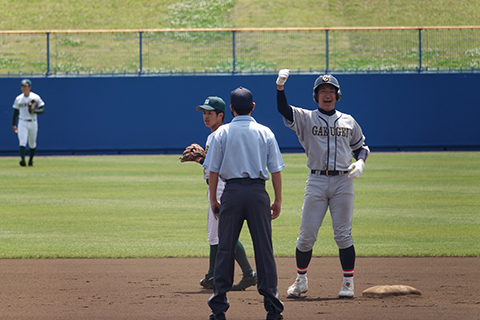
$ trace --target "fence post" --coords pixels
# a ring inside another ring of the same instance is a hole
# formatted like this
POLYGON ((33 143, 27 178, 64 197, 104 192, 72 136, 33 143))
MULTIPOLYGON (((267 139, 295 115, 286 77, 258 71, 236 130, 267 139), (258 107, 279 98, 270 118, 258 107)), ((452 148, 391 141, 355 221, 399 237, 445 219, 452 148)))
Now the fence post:
POLYGON ((328 74, 330 72, 329 67, 329 30, 326 30, 326 68, 325 73, 328 74))
POLYGON ((236 64, 235 47, 235 36, 236 32, 234 29, 232 32, 232 65, 232 74, 235 74, 236 72, 236 64))
POLYGON ((139 75, 142 75, 143 73, 143 59, 142 44, 143 40, 142 42, 143 35, 142 37, 143 32, 140 31, 139 34, 139 75))
POLYGON ((418 71, 419 73, 423 72, 422 63, 422 36, 421 38, 422 29, 418 29, 419 47, 419 67, 418 71))
POLYGON ((47 62, 47 69, 46 76, 48 77, 50 74, 50 53, 49 38, 50 34, 48 31, 46 34, 46 40, 47 50, 46 54, 47 62))

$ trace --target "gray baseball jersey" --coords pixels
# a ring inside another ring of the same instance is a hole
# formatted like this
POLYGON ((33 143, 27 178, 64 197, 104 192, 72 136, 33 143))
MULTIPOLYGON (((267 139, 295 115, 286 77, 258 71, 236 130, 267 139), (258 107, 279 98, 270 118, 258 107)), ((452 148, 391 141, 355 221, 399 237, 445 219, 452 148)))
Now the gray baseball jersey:
POLYGON ((284 124, 296 132, 298 138, 308 157, 307 166, 313 170, 335 170, 346 171, 351 163, 352 157, 352 151, 357 149, 363 146, 365 138, 360 127, 351 115, 337 111, 331 116, 321 113, 318 109, 314 110, 308 110, 292 106, 294 121, 292 122, 284 118, 284 124))

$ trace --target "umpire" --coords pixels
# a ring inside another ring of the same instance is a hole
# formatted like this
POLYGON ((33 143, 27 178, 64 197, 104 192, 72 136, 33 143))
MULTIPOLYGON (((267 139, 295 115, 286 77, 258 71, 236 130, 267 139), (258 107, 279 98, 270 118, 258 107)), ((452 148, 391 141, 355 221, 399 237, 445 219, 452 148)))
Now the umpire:
POLYGON ((230 306, 226 294, 232 287, 234 275, 235 250, 244 221, 247 220, 254 248, 258 280, 257 291, 264 296, 264 306, 267 312, 267 320, 283 319, 283 304, 279 299, 276 264, 273 253, 271 221, 279 216, 281 210, 282 190, 281 170, 285 167, 275 136, 269 128, 257 123, 251 114, 255 107, 252 94, 247 88, 239 87, 230 93, 230 108, 234 117, 231 123, 221 126, 215 133, 203 166, 210 171, 210 180, 216 181, 219 177, 227 182, 221 200, 221 206, 216 196, 217 184, 210 184, 210 201, 213 211, 219 219, 219 243, 214 278, 214 292, 208 302, 211 309, 210 320, 218 320, 225 319, 225 313, 230 306), (265 188, 265 180, 269 179, 268 170, 271 174, 275 197, 271 206, 269 196, 265 188))

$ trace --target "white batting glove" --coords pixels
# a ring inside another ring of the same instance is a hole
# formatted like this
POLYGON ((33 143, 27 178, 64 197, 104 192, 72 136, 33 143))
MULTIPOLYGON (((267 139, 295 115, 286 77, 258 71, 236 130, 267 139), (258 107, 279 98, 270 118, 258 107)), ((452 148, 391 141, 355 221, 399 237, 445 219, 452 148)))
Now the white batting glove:
POLYGON ((281 69, 278 74, 278 76, 276 82, 277 85, 284 85, 287 80, 289 76, 289 69, 281 69))
POLYGON ((350 165, 347 169, 352 171, 348 174, 348 177, 352 179, 356 179, 360 177, 362 175, 365 164, 363 160, 358 160, 350 165))

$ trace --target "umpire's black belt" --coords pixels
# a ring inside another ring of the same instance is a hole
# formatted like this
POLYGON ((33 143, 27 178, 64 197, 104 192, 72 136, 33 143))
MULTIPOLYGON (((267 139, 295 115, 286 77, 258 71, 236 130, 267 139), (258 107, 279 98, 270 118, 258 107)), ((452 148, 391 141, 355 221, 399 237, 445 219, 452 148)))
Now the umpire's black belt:
POLYGON ((349 171, 345 171, 331 170, 311 170, 311 173, 314 174, 318 174, 328 176, 326 177, 341 175, 349 173, 349 171))
POLYGON ((247 178, 233 178, 235 179, 230 179, 226 180, 226 182, 227 184, 232 183, 239 183, 243 185, 260 184, 265 185, 265 180, 264 180, 260 178, 255 179, 247 178))

